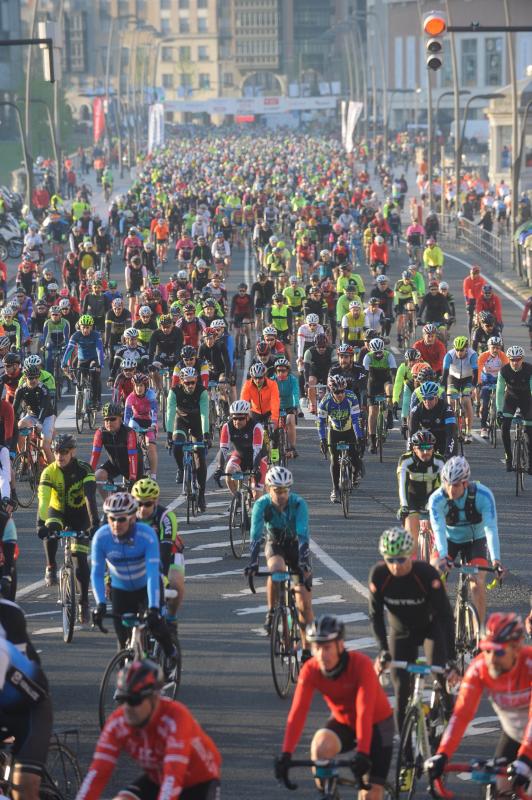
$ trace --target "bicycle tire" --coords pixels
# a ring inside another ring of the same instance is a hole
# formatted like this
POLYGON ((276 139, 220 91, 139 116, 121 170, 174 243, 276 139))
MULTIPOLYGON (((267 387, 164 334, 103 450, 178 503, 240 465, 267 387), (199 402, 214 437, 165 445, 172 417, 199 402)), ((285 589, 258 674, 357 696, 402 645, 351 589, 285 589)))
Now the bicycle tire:
POLYGON ((63 566, 60 571, 59 586, 59 594, 62 610, 63 641, 66 643, 71 643, 73 638, 76 616, 76 595, 74 570, 73 566, 63 566))
POLYGON ((100 729, 102 729, 108 716, 116 707, 114 700, 114 693, 116 686, 116 680, 118 673, 123 667, 128 660, 134 660, 134 655, 132 650, 126 648, 117 652, 108 663, 101 680, 99 691, 98 704, 98 712, 100 729))
POLYGON ((376 430, 377 436, 377 444, 380 464, 383 462, 383 456, 384 434, 384 409, 379 409, 377 420, 377 426, 376 430))
POLYGON ((278 432, 279 438, 278 442, 279 460, 279 465, 286 468, 287 462, 287 445, 286 430, 280 425, 278 432))
POLYGON ((421 777, 423 770, 423 755, 415 752, 418 750, 417 732, 419 709, 413 705, 407 710, 401 733, 397 758, 395 788, 396 796, 410 800, 415 797, 416 786, 417 780, 421 777), (401 780, 401 769, 412 769, 412 784, 409 790, 406 792, 400 792, 401 780))
POLYGON ((515 474, 515 493, 517 497, 519 495, 520 481, 521 455, 521 444, 520 439, 516 436, 513 443, 512 452, 512 461, 515 474))
POLYGON ((528 469, 529 455, 528 450, 528 446, 527 439, 523 436, 521 451, 521 462, 520 479, 521 491, 523 492, 525 489, 525 477, 527 473, 528 469))
POLYGON ((432 753, 436 752, 448 720, 442 700, 440 687, 436 692, 437 703, 429 708, 427 719, 428 736, 431 752, 432 753))
POLYGON ((347 519, 349 514, 350 490, 349 466, 344 462, 341 467, 340 480, 341 503, 344 517, 347 519))
POLYGON ((166 665, 166 658, 162 649, 158 643, 155 643, 152 653, 147 656, 160 665, 164 674, 164 682, 160 693, 169 699, 174 700, 178 697, 182 672, 182 655, 179 640, 177 636, 172 639, 176 652, 175 658, 176 662, 175 667, 171 674, 167 675, 165 667, 166 665))
POLYGON ((29 508, 33 502, 37 491, 37 476, 35 466, 32 462, 27 453, 23 451, 17 454, 13 462, 12 469, 15 476, 15 488, 16 498, 19 505, 24 508, 29 508))
POLYGON ((463 675, 470 662, 477 655, 480 635, 480 623, 477 610, 468 600, 463 606, 457 594, 456 606, 459 606, 459 613, 455 613, 455 632, 457 663, 460 673, 463 675))
POLYGON ((84 406, 84 391, 79 387, 76 391, 75 405, 76 427, 78 434, 82 434, 83 432, 85 419, 84 406))
POLYGON ((493 397, 493 392, 491 392, 490 403, 488 411, 489 439, 490 443, 492 444, 493 448, 497 448, 497 433, 496 410, 496 406, 493 397))
POLYGON ((292 594, 290 606, 291 619, 292 623, 290 629, 290 645, 292 654, 291 669, 291 677, 292 683, 296 684, 300 671, 299 648, 301 636, 298 618, 298 611, 292 594))
MULTIPOLYGON (((273 615, 270 643, 270 657, 272 674, 274 686, 277 693, 280 698, 284 699, 288 696, 292 672, 292 658, 290 628, 287 613, 287 609, 283 606, 277 606, 273 615)), ((279 590, 283 591, 282 586, 279 590)))
POLYGON ((243 549, 239 544, 238 536, 241 530, 243 512, 242 503, 242 494, 240 490, 238 490, 231 500, 229 519, 229 534, 231 550, 235 558, 239 559, 242 557, 243 549))
POLYGON ((420 529, 418 536, 418 560, 421 560, 430 563, 431 549, 431 545, 430 536, 425 532, 420 529))
POLYGON ((160 406, 162 417, 162 423, 164 432, 168 431, 167 430, 166 423, 167 401, 167 393, 165 390, 164 384, 161 394, 160 402, 160 406))
POLYGON ((81 771, 77 757, 69 747, 60 741, 52 741, 49 746, 43 779, 40 789, 40 794, 48 796, 53 793, 65 800, 74 800, 81 785, 82 779, 81 771))

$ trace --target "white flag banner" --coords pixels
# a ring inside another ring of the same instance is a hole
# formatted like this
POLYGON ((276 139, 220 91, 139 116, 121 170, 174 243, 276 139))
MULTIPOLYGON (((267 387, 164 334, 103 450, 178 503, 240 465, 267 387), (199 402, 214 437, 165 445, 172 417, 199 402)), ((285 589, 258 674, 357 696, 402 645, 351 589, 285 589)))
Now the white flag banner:
POLYGON ((150 106, 149 115, 148 138, 148 152, 150 153, 155 149, 164 145, 165 139, 164 116, 164 107, 162 103, 157 103, 150 106))
POLYGON ((341 138, 342 144, 345 148, 346 144, 347 120, 346 121, 347 107, 347 101, 342 100, 340 109, 341 111, 341 138))
POLYGON ((347 112, 346 135, 344 145, 347 153, 351 153, 354 148, 353 137, 356 125, 361 115, 363 104, 360 102, 349 101, 347 112))

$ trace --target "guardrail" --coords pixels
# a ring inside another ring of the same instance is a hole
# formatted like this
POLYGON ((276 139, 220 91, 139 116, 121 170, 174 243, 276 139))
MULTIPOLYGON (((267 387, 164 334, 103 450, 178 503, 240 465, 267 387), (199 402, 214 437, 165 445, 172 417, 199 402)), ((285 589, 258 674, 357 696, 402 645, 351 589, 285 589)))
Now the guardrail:
POLYGON ((484 230, 478 225, 462 217, 446 214, 439 216, 440 228, 439 238, 450 243, 462 245, 476 252, 483 259, 493 264, 496 270, 503 271, 503 262, 504 258, 503 247, 503 240, 498 235, 484 230))

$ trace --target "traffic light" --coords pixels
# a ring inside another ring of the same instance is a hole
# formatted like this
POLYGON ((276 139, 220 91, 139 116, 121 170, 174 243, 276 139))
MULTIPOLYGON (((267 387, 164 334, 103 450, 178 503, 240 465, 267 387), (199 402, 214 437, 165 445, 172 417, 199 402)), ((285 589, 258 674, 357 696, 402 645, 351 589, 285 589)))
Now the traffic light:
POLYGON ((443 13, 438 11, 432 11, 425 15, 423 25, 425 34, 429 37, 426 42, 426 58, 427 68, 436 71, 441 68, 443 61, 443 45, 442 36, 446 33, 447 27, 446 19, 443 13))

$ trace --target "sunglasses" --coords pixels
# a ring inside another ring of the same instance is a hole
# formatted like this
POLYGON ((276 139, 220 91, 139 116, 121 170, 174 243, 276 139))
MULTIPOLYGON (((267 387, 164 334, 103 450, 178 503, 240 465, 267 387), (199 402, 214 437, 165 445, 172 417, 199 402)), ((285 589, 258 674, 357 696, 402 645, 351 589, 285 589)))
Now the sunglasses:
POLYGON ((141 507, 150 507, 154 505, 156 503, 153 501, 138 501, 138 506, 141 507))
POLYGON ((104 422, 111 422, 115 421, 120 418, 114 416, 112 417, 108 417, 104 418, 104 422))
POLYGON ((288 494, 289 492, 289 488, 287 487, 269 487, 272 488, 275 494, 288 494))
MULTIPOLYGON (((276 371, 278 373, 285 373, 285 374, 289 371, 285 368, 277 368, 276 371)), ((320 349, 319 347, 318 349, 320 349)))
POLYGON ((386 557, 385 560, 387 563, 394 564, 403 564, 408 560, 407 557, 386 557))
POLYGON ((192 381, 184 381, 183 384, 185 386, 195 386, 196 382, 196 380, 192 381))
POLYGON ((516 357, 514 358, 510 358, 509 361, 515 363, 521 362, 524 359, 521 357, 516 357))
POLYGON ((416 448, 422 451, 426 452, 434 449, 434 445, 415 445, 416 448))
POLYGON ((244 421, 248 418, 245 416, 234 416, 233 415, 232 420, 236 422, 239 421, 244 421))
POLYGON ((121 516, 117 517, 110 515, 108 515, 108 520, 112 522, 122 523, 128 521, 130 517, 126 516, 121 516))
POLYGON ((507 650, 506 649, 501 647, 502 648, 493 649, 489 648, 483 652, 489 652, 493 653, 494 656, 500 658, 506 655, 507 650))
POLYGON ((116 702, 119 704, 123 704, 127 705, 131 707, 137 707, 141 705, 141 703, 147 698, 140 696, 128 698, 119 696, 120 697, 116 697, 116 702))
POLYGON ((333 389, 332 392, 335 395, 344 395, 346 390, 342 389, 341 390, 337 389, 333 389))

